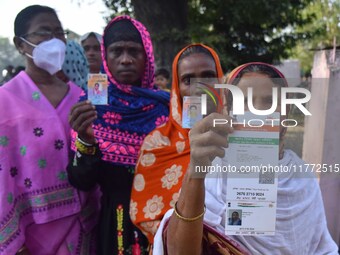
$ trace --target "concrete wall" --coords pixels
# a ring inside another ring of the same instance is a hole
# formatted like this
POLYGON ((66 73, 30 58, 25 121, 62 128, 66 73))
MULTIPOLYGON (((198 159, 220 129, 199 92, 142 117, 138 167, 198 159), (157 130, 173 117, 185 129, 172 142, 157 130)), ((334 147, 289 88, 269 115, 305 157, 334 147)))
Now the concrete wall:
POLYGON ((303 159, 310 163, 325 163, 329 164, 340 163, 340 109, 340 51, 336 52, 335 62, 333 63, 334 58, 332 49, 327 51, 319 51, 315 53, 312 74, 312 78, 311 93, 312 97, 308 105, 308 109, 313 115, 305 118, 305 127, 303 151, 303 159))
POLYGON ((299 60, 284 60, 280 65, 274 66, 280 71, 281 71, 288 81, 290 87, 291 86, 298 86, 301 82, 301 73, 300 64, 299 60))
MULTIPOLYGON (((327 164, 329 170, 340 162, 340 51, 335 51, 329 50, 327 51, 319 51, 315 53, 312 74, 312 83, 311 90, 312 98, 309 104, 309 109, 313 116, 305 118, 305 129, 303 149, 303 159, 308 163, 327 164)), ((322 173, 320 176, 320 186, 324 203, 328 227, 334 241, 339 245, 340 243, 340 173, 322 173)))
POLYGON ((305 125, 303 151, 303 158, 306 162, 311 163, 322 163, 323 148, 324 134, 325 132, 326 112, 328 96, 328 89, 329 71, 326 58, 326 51, 317 51, 314 56, 314 62, 312 72, 311 99, 308 104, 308 110, 311 112, 312 116, 305 116, 305 125))

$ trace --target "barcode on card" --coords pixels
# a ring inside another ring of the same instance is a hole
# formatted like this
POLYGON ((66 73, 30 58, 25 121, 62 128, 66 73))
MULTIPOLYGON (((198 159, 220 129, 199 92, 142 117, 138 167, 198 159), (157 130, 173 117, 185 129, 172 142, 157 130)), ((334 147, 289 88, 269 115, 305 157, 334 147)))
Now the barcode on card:
POLYGON ((274 184, 275 180, 275 173, 273 172, 263 172, 261 171, 259 175, 259 184, 274 184))

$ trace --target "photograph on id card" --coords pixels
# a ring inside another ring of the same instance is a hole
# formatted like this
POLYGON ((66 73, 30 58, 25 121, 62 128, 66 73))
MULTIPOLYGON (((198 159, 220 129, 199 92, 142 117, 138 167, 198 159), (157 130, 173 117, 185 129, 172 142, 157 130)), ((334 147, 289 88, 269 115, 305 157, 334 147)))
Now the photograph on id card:
POLYGON ((107 75, 105 74, 88 74, 88 100, 92 102, 92 104, 97 105, 104 105, 108 104, 108 84, 107 75))
POLYGON ((185 128, 192 128, 196 122, 202 119, 203 117, 201 113, 201 98, 199 97, 185 96, 183 98, 183 103, 182 122, 182 127, 185 128))

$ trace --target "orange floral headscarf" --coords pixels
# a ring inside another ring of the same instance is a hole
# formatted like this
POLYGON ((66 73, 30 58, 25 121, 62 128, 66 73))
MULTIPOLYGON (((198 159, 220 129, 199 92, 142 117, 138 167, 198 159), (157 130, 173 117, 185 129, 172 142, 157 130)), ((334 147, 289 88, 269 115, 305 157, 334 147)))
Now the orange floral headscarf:
POLYGON ((153 239, 159 224, 167 210, 173 207, 179 196, 179 192, 182 185, 182 180, 188 167, 190 159, 190 150, 188 134, 189 130, 182 128, 182 105, 179 87, 178 70, 178 62, 183 52, 190 47, 197 46, 203 47, 209 51, 215 63, 218 78, 223 78, 223 73, 218 56, 214 50, 202 44, 191 44, 180 51, 174 59, 172 69, 172 79, 173 79, 170 104, 170 114, 168 122, 152 131, 145 139, 142 145, 135 173, 130 204, 130 216, 135 225, 139 227, 148 238, 150 243, 153 243, 153 239))

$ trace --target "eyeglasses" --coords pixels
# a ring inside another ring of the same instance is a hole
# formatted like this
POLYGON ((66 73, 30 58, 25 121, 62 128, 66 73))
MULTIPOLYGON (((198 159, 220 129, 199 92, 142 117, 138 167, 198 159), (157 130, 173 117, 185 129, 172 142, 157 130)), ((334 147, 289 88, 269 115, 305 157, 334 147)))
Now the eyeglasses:
POLYGON ((26 38, 24 37, 34 36, 39 37, 44 40, 49 40, 53 38, 53 37, 60 38, 66 38, 64 37, 70 33, 67 31, 54 31, 56 32, 48 31, 37 31, 35 32, 30 33, 20 36, 26 38))

